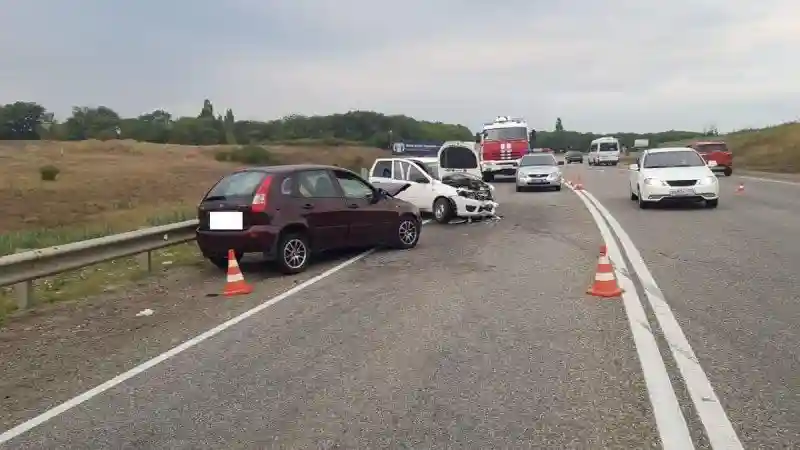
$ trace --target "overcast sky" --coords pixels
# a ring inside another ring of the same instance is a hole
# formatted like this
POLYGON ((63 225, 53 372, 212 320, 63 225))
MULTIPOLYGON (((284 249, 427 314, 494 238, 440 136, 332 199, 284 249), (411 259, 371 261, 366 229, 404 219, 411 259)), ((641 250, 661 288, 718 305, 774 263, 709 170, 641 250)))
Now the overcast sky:
POLYGON ((567 129, 602 132, 700 129, 714 123, 721 131, 777 123, 800 118, 800 1, 796 0, 508 0, 488 1, 466 0, 70 0, 0 1, 0 103, 25 100, 38 101, 63 118, 73 105, 106 105, 129 117, 161 107, 175 114, 197 114, 206 96, 219 108, 232 108, 239 119, 270 119, 293 113, 310 115, 365 109, 464 124, 473 128, 499 114, 524 115, 535 128, 550 130, 559 115, 567 129))

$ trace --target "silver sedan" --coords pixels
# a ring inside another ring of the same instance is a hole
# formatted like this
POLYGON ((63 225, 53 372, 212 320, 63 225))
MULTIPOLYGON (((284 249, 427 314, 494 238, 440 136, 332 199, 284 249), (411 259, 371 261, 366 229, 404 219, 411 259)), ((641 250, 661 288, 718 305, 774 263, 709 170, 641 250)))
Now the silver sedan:
POLYGON ((521 158, 516 177, 516 191, 519 192, 532 188, 543 188, 554 189, 560 192, 562 185, 562 174, 559 166, 564 164, 563 161, 557 161, 554 155, 547 153, 540 153, 536 154, 529 154, 521 158))

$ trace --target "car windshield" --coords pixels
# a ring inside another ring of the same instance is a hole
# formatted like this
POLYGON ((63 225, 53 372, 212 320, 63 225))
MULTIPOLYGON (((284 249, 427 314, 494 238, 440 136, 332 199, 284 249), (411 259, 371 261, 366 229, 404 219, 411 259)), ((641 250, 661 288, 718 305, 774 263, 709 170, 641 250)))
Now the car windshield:
POLYGON ((612 151, 619 151, 618 143, 614 142, 607 142, 605 143, 600 143, 599 146, 599 151, 603 152, 612 151))
POLYGON ((541 154, 539 155, 527 155, 523 157, 520 161, 520 167, 537 166, 553 166, 557 165, 556 159, 552 155, 546 154, 541 154))
POLYGON ((675 151, 646 154, 643 164, 643 168, 659 168, 682 167, 696 167, 705 165, 704 160, 694 151, 675 151))
POLYGON ((526 127, 509 127, 505 128, 497 128, 485 130, 486 135, 484 139, 489 141, 512 140, 527 140, 528 136, 526 127))
POLYGON ((726 152, 728 151, 727 145, 724 143, 709 143, 707 144, 695 144, 694 146, 697 151, 703 153, 713 152, 717 151, 726 152))

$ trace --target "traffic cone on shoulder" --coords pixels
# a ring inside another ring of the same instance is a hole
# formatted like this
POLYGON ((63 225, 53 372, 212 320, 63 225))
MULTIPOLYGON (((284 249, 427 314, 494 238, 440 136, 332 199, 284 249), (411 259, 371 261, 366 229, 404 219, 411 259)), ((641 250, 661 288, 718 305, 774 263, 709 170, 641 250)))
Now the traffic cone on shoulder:
POLYGON ((618 285, 614 275, 613 267, 607 255, 607 249, 604 244, 600 250, 600 255, 597 267, 595 279, 593 284, 586 293, 594 296, 608 298, 620 296, 624 292, 618 285))
POLYGON ((223 293, 225 296, 244 295, 249 294, 253 292, 253 287, 245 282, 244 278, 239 266, 234 250, 230 249, 228 255, 228 261, 227 282, 223 293))
POLYGON ((743 183, 740 183, 737 188, 736 192, 737 194, 741 194, 744 193, 744 187, 743 183))
POLYGON ((578 190, 583 190, 583 186, 581 177, 582 176, 578 175, 577 181, 575 184, 575 189, 578 190))

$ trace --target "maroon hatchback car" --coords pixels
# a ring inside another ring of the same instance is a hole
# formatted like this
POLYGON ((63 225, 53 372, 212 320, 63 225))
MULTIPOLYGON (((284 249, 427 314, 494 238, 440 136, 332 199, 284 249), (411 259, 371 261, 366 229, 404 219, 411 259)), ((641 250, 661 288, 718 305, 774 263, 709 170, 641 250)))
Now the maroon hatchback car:
POLYGON ((282 166, 258 167, 239 170, 224 177, 206 193, 198 208, 197 244, 205 257, 220 268, 227 268, 227 254, 231 248, 239 260, 246 253, 261 253, 269 260, 275 262, 283 273, 298 273, 306 268, 314 254, 334 249, 381 246, 403 249, 415 248, 420 236, 422 223, 418 207, 392 196, 409 187, 406 183, 376 187, 351 171, 337 167, 313 165, 286 165, 282 166))

